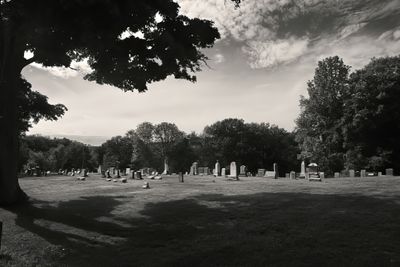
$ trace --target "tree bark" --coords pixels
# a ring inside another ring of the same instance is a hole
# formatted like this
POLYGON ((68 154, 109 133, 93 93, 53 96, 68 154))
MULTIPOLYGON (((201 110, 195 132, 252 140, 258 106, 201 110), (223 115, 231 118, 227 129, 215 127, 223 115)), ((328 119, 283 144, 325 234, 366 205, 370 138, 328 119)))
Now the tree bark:
POLYGON ((16 28, 10 24, 6 25, 4 22, 2 26, 3 34, 0 49, 0 65, 0 155, 0 205, 7 205, 16 203, 27 199, 26 195, 20 188, 17 175, 18 169, 18 142, 19 138, 18 123, 18 115, 17 111, 18 105, 18 86, 24 60, 24 45, 19 45, 16 41, 16 28))

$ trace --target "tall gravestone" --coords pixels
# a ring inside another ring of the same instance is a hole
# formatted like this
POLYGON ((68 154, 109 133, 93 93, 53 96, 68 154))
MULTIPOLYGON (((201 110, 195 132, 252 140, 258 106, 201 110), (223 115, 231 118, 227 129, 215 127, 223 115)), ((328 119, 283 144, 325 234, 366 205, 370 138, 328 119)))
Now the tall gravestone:
POLYGON ((291 171, 290 174, 290 179, 296 179, 296 175, 294 171, 291 171))
POLYGON ((221 172, 220 168, 220 164, 218 160, 217 161, 215 164, 215 174, 214 172, 215 176, 220 176, 220 170, 221 172))
POLYGON ((231 162, 230 167, 230 174, 229 176, 233 178, 237 178, 238 177, 237 173, 237 169, 236 162, 231 162))
POLYGON ((194 175, 198 175, 198 163, 196 162, 193 163, 194 171, 194 175))
POLYGON ((355 176, 355 170, 349 170, 349 177, 354 178, 355 176))
POLYGON ((162 174, 165 175, 169 173, 169 167, 168 162, 165 158, 164 163, 164 170, 162 174))
POLYGON ((360 177, 366 177, 366 170, 361 170, 360 175, 360 177))
POLYGON ((305 178, 306 176, 306 169, 304 159, 301 163, 301 169, 300 176, 298 177, 305 178))
POLYGON ((278 165, 279 164, 275 163, 274 162, 273 167, 275 173, 275 177, 273 178, 277 179, 279 176, 278 165))
POLYGON ((226 168, 222 168, 221 171, 221 176, 224 177, 226 176, 226 168))

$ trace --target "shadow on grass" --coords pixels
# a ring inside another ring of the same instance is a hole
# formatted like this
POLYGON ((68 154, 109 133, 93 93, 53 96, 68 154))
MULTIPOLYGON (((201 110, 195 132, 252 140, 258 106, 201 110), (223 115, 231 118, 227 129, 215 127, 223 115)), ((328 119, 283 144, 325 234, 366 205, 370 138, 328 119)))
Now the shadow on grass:
POLYGON ((140 212, 143 217, 135 218, 120 217, 113 215, 112 211, 120 205, 127 202, 134 204, 134 198, 105 196, 91 197, 59 203, 58 207, 39 202, 10 210, 17 215, 16 224, 38 235, 52 243, 66 248, 69 252, 58 262, 72 266, 269 266, 400 266, 400 208, 395 199, 379 199, 370 197, 349 195, 320 195, 293 193, 265 193, 259 194, 234 196, 214 195, 201 195, 195 198, 149 204, 140 212))

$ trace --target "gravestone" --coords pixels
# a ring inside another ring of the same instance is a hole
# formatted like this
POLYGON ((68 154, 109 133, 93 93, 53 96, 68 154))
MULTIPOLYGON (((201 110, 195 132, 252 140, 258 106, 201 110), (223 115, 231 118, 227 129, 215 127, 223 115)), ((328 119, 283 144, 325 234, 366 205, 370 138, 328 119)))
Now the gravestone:
POLYGON ((388 176, 393 176, 394 170, 393 172, 393 168, 389 168, 385 170, 385 175, 388 176))
POLYGON ((334 174, 334 178, 339 178, 340 177, 340 173, 339 172, 335 172, 334 174))
POLYGON ((273 178, 278 179, 279 176, 278 165, 279 164, 275 163, 274 162, 273 167, 275 173, 275 177, 273 178))
POLYGON ((290 174, 290 179, 296 179, 296 175, 294 171, 291 171, 290 174))
POLYGON ((100 175, 102 172, 102 167, 100 164, 97 171, 100 175))
POLYGON ((355 176, 355 170, 349 170, 349 177, 354 178, 355 176))
POLYGON ((221 176, 224 177, 226 176, 226 168, 222 168, 221 171, 221 176))
POLYGON ((242 177, 246 177, 247 176, 246 172, 247 170, 245 169, 247 169, 245 165, 241 165, 240 167, 240 171, 239 176, 242 177))
POLYGON ((323 179, 325 178, 325 176, 324 172, 319 172, 320 178, 323 179))
POLYGON ((265 169, 258 169, 257 174, 258 177, 263 177, 265 173, 265 169))
POLYGON ((196 162, 193 163, 194 169, 194 175, 198 175, 198 163, 196 162))
POLYGON ((142 180, 143 178, 142 177, 142 173, 139 171, 135 172, 136 175, 135 178, 136 179, 142 180))
POLYGON ((194 175, 195 171, 194 172, 194 167, 193 164, 190 168, 190 175, 194 175))
POLYGON ((301 169, 300 176, 298 177, 303 178, 305 178, 306 174, 304 173, 306 173, 306 169, 304 159, 301 163, 301 169))
POLYGON ((361 170, 360 175, 360 177, 366 177, 366 170, 361 170))
POLYGON ((209 167, 203 167, 203 174, 205 175, 209 175, 210 174, 209 167))
POLYGON ((378 177, 382 177, 382 175, 383 177, 382 172, 378 172, 378 177))
POLYGON ((290 173, 285 173, 285 178, 290 178, 290 173))
POLYGON ((130 175, 131 171, 131 169, 130 168, 126 168, 125 173, 126 175, 130 175))
POLYGON ((276 176, 276 175, 275 171, 271 171, 267 170, 266 172, 265 170, 265 174, 264 177, 271 178, 275 178, 276 176))
POLYGON ((164 171, 162 173, 163 175, 167 175, 169 172, 169 168, 168 161, 166 160, 164 160, 164 171))
POLYGON ((217 161, 215 164, 215 170, 214 175, 216 176, 220 176, 221 174, 220 175, 221 171, 220 168, 220 164, 218 160, 217 161))
POLYGON ((183 183, 184 181, 184 176, 182 172, 179 172, 178 178, 179 176, 179 182, 183 183))
POLYGON ((238 177, 237 172, 236 162, 231 162, 230 167, 230 173, 229 177, 236 178, 238 177))

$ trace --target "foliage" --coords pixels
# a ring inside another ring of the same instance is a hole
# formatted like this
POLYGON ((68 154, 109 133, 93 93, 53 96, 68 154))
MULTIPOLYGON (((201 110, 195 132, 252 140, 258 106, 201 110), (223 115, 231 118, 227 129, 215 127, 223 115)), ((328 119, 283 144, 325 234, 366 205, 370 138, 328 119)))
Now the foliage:
POLYGON ((260 168, 272 169, 273 163, 278 163, 281 175, 296 168, 296 163, 297 145, 294 140, 294 136, 283 129, 264 123, 246 123, 242 120, 238 119, 225 119, 204 128, 204 147, 205 153, 203 153, 202 163, 211 167, 218 159, 222 166, 227 166, 231 161, 235 161, 239 165, 246 165, 248 169, 254 173, 260 168))
POLYGON ((377 170, 390 167, 400 170, 400 143, 398 138, 400 134, 400 56, 390 57, 374 59, 367 65, 350 76, 350 87, 351 97, 347 99, 346 104, 347 109, 344 118, 344 135, 346 143, 347 153, 350 155, 358 154, 355 159, 362 158, 362 164, 356 161, 350 156, 347 157, 347 165, 355 168, 366 167, 372 170, 377 170))
POLYGON ((345 65, 342 60, 337 57, 327 58, 319 62, 313 80, 308 83, 309 98, 302 97, 300 101, 301 113, 297 120, 296 138, 301 148, 303 157, 318 162, 324 171, 330 173, 343 169, 367 169, 375 171, 390 167, 400 170, 400 143, 398 139, 400 132, 400 105, 398 99, 400 99, 400 56, 374 59, 367 65, 361 69, 349 74, 350 67, 345 65))
POLYGON ((36 135, 31 135, 29 136, 23 136, 21 140, 19 169, 21 171, 38 167, 43 170, 55 171, 75 168, 76 169, 80 168, 95 169, 98 163, 97 162, 94 147, 90 147, 81 143, 64 138, 60 139, 55 138, 51 139, 47 137, 36 135))
POLYGON ((302 153, 302 157, 318 163, 325 172, 330 173, 342 168, 344 159, 344 153, 342 127, 342 122, 345 106, 345 101, 350 97, 349 90, 349 73, 350 67, 344 64, 342 59, 337 56, 326 58, 318 63, 313 80, 309 81, 307 91, 310 98, 301 97, 300 102, 301 112, 296 122, 297 126, 296 131, 296 138, 300 146, 302 153))

